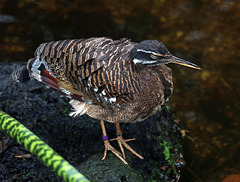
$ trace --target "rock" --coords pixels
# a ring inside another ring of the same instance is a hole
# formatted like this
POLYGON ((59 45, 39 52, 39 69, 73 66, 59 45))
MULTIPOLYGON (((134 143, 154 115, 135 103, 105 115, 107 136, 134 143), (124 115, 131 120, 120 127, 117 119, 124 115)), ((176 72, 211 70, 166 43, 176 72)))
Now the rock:
MULTIPOLYGON (((99 121, 91 118, 85 115, 80 117, 73 118, 68 115, 71 109, 68 98, 62 97, 54 91, 46 88, 44 85, 35 80, 31 80, 25 83, 13 82, 10 75, 15 70, 23 65, 18 64, 0 63, 0 110, 4 111, 19 121, 30 129, 81 172, 92 181, 167 181, 176 181, 180 174, 180 170, 184 164, 182 156, 182 151, 180 127, 173 119, 170 112, 166 109, 142 122, 131 124, 121 124, 124 139, 136 137, 135 141, 129 143, 134 150, 144 157, 143 161, 139 159, 131 153, 125 150, 126 154, 126 159, 129 165, 125 165, 116 157, 109 152, 106 159, 102 161, 104 146, 101 137, 102 135, 99 121)), ((13 157, 15 153, 28 154, 30 153, 21 147, 14 141, 0 157, 1 164, 4 174, 0 172, 0 181, 13 180, 24 181, 22 180, 37 181, 61 181, 58 177, 39 161, 34 157, 25 160, 13 157)), ((110 139, 116 137, 114 125, 106 122, 106 128, 110 139)), ((117 142, 111 142, 118 151, 119 149, 117 142)), ((2 138, 4 134, 0 132, 2 138)))

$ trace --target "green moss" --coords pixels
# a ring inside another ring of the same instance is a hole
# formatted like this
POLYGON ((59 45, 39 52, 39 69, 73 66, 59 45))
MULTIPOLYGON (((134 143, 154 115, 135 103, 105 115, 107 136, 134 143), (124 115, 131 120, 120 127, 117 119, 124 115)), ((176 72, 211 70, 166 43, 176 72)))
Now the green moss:
POLYGON ((160 136, 158 136, 159 144, 159 146, 157 148, 158 150, 163 151, 164 156, 166 161, 167 161, 169 165, 173 165, 172 157, 173 158, 171 151, 171 147, 172 148, 170 143, 165 140, 160 136))
POLYGON ((171 156, 170 151, 170 145, 169 147, 168 142, 164 141, 162 145, 164 146, 164 151, 163 152, 165 156, 165 159, 170 163, 171 163, 170 158, 170 154, 171 156))
POLYGON ((170 113, 171 111, 170 112, 170 108, 167 104, 165 107, 168 112, 170 113))

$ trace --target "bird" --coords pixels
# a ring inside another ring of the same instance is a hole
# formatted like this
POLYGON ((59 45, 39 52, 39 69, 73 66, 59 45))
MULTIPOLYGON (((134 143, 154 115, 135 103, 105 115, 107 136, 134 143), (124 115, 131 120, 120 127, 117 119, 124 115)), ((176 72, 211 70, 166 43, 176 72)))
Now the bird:
POLYGON ((103 161, 106 157, 109 150, 114 154, 125 164, 127 164, 124 147, 141 159, 144 159, 140 154, 133 150, 127 142, 135 140, 135 138, 129 139, 124 139, 120 127, 120 123, 133 123, 142 121, 161 110, 169 100, 173 92, 173 85, 171 68, 167 67, 166 64, 173 63, 200 70, 202 70, 198 65, 177 57, 170 53, 164 44, 157 40, 144 40, 138 43, 134 42, 127 38, 123 38, 119 40, 115 40, 105 37, 91 37, 93 38, 72 39, 48 42, 40 44, 36 50, 33 58, 29 59, 26 68, 31 76, 41 82, 65 96, 70 98, 70 103, 72 106, 72 110, 69 115, 74 117, 86 114, 91 117, 100 121, 102 132, 102 138, 104 145, 103 161), (116 124, 116 138, 109 139, 105 127, 104 121, 116 124), (115 149, 110 142, 117 141, 121 152, 115 149))

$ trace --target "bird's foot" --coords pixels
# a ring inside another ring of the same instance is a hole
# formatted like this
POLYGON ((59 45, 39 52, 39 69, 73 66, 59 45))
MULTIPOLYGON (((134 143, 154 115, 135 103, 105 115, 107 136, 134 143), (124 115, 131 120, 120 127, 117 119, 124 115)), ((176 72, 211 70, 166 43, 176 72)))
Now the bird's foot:
POLYGON ((105 159, 107 155, 107 151, 109 150, 119 158, 123 163, 127 165, 128 164, 124 158, 122 156, 120 152, 119 152, 110 144, 108 139, 106 140, 104 140, 104 144, 105 148, 104 155, 102 159, 103 161, 105 159))
POLYGON ((134 138, 130 139, 126 139, 126 140, 122 137, 122 133, 118 133, 117 136, 118 137, 110 140, 108 141, 112 141, 117 140, 122 153, 123 158, 125 159, 125 153, 123 147, 124 146, 126 148, 135 155, 141 159, 144 159, 141 155, 134 151, 126 142, 132 141, 136 139, 134 138))

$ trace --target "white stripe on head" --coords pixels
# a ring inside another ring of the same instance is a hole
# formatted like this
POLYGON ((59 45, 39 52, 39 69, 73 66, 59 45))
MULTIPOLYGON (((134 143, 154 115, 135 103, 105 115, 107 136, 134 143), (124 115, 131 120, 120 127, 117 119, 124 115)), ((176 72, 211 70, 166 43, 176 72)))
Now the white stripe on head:
POLYGON ((142 60, 138 59, 134 58, 136 59, 133 59, 134 64, 152 64, 158 62, 154 60, 152 61, 142 60))
POLYGON ((141 49, 137 49, 137 52, 141 52, 153 54, 155 54, 153 55, 159 54, 154 52, 141 49))

